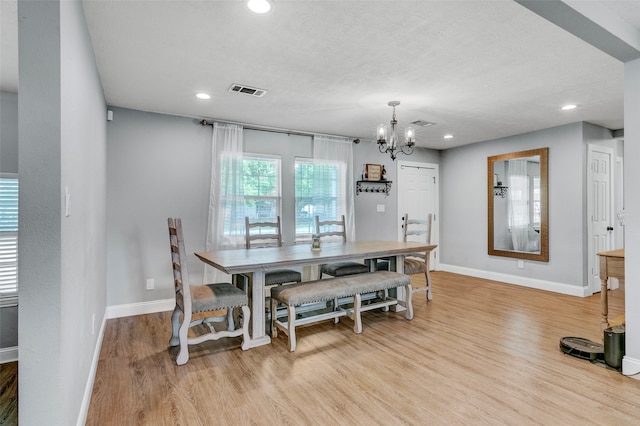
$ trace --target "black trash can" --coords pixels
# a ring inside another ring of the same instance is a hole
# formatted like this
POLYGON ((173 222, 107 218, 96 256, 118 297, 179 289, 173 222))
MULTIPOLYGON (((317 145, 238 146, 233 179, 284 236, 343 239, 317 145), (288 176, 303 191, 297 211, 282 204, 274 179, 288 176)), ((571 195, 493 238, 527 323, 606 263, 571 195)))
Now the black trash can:
POLYGON ((621 370, 622 364, 622 359, 625 353, 625 325, 618 325, 616 326, 610 327, 604 330, 604 360, 607 365, 618 370, 621 370))

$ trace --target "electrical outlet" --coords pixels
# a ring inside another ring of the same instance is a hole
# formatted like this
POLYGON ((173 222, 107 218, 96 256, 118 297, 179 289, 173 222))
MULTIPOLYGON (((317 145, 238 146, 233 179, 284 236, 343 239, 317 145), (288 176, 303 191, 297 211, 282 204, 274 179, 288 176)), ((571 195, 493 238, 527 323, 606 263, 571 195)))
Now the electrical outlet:
POLYGON ((151 278, 146 280, 146 290, 153 290, 154 288, 154 279, 151 278))
POLYGON ((377 204, 377 209, 376 211, 381 213, 384 212, 385 212, 385 205, 383 204, 377 204))
POLYGON ((517 267, 520 269, 524 269, 524 261, 522 260, 518 260, 517 267))

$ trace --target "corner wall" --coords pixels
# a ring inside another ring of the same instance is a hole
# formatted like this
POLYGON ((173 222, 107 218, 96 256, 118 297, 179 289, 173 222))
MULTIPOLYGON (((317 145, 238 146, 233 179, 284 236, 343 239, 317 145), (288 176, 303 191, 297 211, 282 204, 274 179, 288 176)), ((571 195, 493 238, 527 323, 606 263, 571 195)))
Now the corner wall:
POLYGON ((81 1, 19 1, 19 102, 20 245, 19 368, 19 422, 26 425, 61 425, 84 424, 101 340, 100 333, 105 311, 105 224, 106 108, 81 1), (69 188, 71 200, 69 215, 65 210, 65 188, 69 188))

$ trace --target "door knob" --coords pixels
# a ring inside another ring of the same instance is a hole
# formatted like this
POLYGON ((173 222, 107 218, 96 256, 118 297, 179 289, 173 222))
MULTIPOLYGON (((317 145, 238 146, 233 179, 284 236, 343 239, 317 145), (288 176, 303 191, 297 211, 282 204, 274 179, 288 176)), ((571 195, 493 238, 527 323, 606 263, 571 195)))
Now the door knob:
POLYGON ((608 226, 607 229, 607 231, 611 231, 615 229, 614 228, 610 226, 608 226))

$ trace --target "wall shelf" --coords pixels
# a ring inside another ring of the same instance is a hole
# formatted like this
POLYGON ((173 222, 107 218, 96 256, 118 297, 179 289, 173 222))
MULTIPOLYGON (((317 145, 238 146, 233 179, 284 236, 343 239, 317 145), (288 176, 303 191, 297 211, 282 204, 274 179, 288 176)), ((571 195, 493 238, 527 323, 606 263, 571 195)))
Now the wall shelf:
POLYGON ((392 181, 382 180, 378 181, 366 180, 360 180, 356 182, 356 195, 362 192, 371 193, 384 193, 387 197, 391 188, 392 181))

